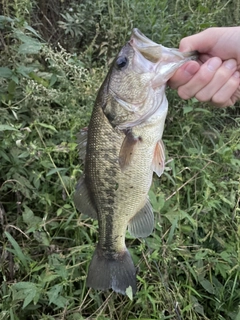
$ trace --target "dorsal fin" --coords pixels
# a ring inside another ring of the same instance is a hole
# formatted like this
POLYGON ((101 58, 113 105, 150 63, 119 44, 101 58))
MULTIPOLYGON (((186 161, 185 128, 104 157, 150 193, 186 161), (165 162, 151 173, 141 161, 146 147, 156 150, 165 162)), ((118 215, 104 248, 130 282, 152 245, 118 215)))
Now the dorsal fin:
POLYGON ((88 129, 86 126, 84 129, 83 127, 77 135, 77 139, 79 154, 79 158, 84 161, 86 156, 87 139, 88 137, 88 129))

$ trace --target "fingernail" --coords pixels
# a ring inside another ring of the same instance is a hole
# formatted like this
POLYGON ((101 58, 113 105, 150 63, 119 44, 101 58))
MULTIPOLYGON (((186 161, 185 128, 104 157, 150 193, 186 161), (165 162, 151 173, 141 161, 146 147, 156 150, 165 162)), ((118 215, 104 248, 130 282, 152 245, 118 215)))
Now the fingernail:
POLYGON ((231 70, 236 68, 237 64, 235 60, 233 59, 229 59, 231 60, 226 61, 224 64, 225 67, 231 70))
POLYGON ((233 75, 234 77, 239 79, 240 73, 237 71, 235 71, 233 75))
POLYGON ((188 75, 192 76, 196 73, 199 68, 199 67, 198 65, 189 63, 184 70, 184 72, 188 75))
POLYGON ((208 69, 211 71, 215 71, 219 68, 222 63, 221 59, 217 58, 213 58, 209 60, 207 64, 208 69))

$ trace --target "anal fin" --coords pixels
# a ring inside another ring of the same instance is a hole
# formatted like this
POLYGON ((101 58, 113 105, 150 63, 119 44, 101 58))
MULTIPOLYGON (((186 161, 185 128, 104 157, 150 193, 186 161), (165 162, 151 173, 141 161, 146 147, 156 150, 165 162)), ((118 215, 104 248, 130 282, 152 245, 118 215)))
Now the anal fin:
POLYGON ((161 176, 164 170, 165 166, 165 150, 164 145, 162 141, 163 140, 159 140, 155 148, 154 155, 151 168, 159 177, 161 176))
POLYGON ((77 184, 76 189, 74 196, 74 203, 79 212, 90 217, 94 219, 98 219, 97 214, 97 212, 94 206, 90 197, 89 192, 86 185, 84 177, 85 176, 81 177, 77 184))
POLYGON ((139 238, 141 237, 144 238, 148 236, 152 233, 154 226, 154 216, 153 212, 152 207, 148 199, 144 207, 129 221, 128 228, 129 233, 134 237, 139 238))

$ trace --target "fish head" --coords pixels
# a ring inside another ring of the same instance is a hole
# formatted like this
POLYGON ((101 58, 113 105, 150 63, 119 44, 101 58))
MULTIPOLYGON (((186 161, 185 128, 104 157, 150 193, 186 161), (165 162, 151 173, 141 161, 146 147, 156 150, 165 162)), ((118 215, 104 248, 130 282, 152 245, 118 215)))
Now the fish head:
POLYGON ((107 78, 106 84, 107 84, 108 101, 112 102, 104 105, 106 106, 105 112, 111 115, 112 120, 118 127, 122 129, 137 125, 143 122, 152 115, 153 115, 160 106, 165 96, 165 89, 166 83, 169 79, 180 66, 187 61, 192 59, 196 59, 196 53, 191 52, 183 53, 177 49, 167 48, 154 42, 141 33, 138 29, 133 29, 130 40, 120 51, 114 61, 107 78))

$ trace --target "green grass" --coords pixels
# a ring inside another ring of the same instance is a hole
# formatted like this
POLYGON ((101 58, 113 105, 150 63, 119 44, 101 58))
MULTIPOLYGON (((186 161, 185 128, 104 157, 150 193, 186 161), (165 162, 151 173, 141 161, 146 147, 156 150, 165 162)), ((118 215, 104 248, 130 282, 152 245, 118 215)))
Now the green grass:
POLYGON ((87 288, 85 283, 87 271, 97 238, 97 222, 90 219, 84 219, 74 208, 72 198, 77 180, 82 172, 83 166, 78 157, 76 133, 88 123, 97 91, 103 80, 112 59, 121 46, 129 37, 132 27, 137 27, 150 38, 167 46, 177 47, 181 38, 211 26, 239 25, 239 1, 217 1, 209 5, 209 1, 123 1, 106 0, 74 2, 63 1, 61 9, 57 0, 47 3, 16 0, 13 6, 4 2, 2 7, 5 17, 0 17, 1 44, 2 48, 0 75, 0 173, 0 318, 5 320, 40 319, 93 320, 121 319, 228 320, 240 320, 240 235, 239 212, 240 190, 240 106, 220 110, 192 100, 182 101, 172 89, 167 92, 170 105, 164 135, 168 163, 165 172, 159 179, 155 177, 149 194, 155 213, 156 221, 154 233, 145 240, 133 239, 127 234, 126 241, 138 270, 138 291, 133 300, 112 292, 100 292, 87 288), (40 18, 38 7, 48 19, 40 18))

